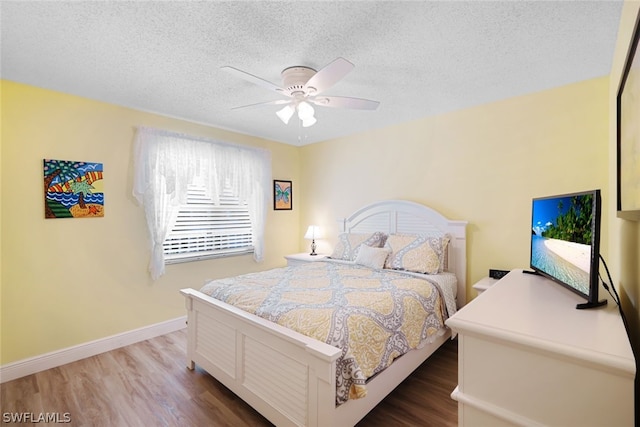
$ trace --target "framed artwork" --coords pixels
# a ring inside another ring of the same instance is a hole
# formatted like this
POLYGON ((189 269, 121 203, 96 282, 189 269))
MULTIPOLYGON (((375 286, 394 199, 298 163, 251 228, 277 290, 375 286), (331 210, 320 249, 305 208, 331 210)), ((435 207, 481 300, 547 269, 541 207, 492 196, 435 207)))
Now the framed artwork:
POLYGON ((292 182, 283 180, 274 180, 274 210, 292 210, 292 182))
POLYGON ((44 200, 45 218, 71 218, 104 217, 103 164, 79 161, 43 159, 44 183, 44 200))
POLYGON ((640 53, 638 47, 640 36, 640 14, 636 22, 635 31, 624 69, 620 87, 617 96, 617 216, 624 219, 640 221, 640 53))

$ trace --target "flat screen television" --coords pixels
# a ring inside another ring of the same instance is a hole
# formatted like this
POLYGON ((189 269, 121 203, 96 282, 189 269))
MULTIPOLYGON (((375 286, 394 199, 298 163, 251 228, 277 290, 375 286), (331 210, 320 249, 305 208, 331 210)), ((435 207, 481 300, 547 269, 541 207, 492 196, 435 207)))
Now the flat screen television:
POLYGON ((532 212, 530 266, 535 272, 548 278, 585 298, 588 302, 576 305, 578 309, 598 307, 606 304, 607 300, 598 300, 599 280, 599 254, 601 211, 601 202, 600 189, 584 192, 536 198, 532 202, 532 212))

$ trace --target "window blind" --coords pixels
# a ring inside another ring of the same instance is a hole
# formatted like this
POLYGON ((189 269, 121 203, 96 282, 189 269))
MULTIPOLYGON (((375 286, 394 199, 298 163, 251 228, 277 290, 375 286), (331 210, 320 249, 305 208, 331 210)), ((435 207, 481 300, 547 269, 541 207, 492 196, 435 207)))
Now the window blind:
POLYGON ((190 185, 187 190, 187 202, 180 206, 175 222, 163 243, 164 256, 167 264, 219 257, 253 252, 253 233, 247 204, 240 201, 237 197, 233 195, 231 189, 227 187, 219 197, 219 204, 215 204, 203 186, 190 185))

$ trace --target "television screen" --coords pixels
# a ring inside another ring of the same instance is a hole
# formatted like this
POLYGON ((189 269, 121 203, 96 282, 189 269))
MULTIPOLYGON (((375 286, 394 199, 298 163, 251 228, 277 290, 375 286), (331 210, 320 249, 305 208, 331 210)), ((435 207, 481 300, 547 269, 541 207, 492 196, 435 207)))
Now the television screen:
POLYGON ((599 190, 532 199, 531 249, 530 266, 535 271, 555 281, 587 299, 587 304, 579 304, 577 308, 588 308, 606 304, 606 300, 598 302, 598 279, 601 201, 599 190))

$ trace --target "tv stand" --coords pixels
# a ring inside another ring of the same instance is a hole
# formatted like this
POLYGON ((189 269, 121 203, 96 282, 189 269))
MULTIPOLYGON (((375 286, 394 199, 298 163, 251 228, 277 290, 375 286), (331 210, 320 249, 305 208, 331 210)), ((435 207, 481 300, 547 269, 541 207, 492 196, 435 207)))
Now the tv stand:
MULTIPOLYGON (((593 301, 589 301, 585 303, 579 303, 576 305, 576 309, 588 309, 601 307, 606 305, 608 300, 604 299, 606 300, 593 301)), ((538 272, 539 271, 531 270, 522 270, 522 273, 533 275, 544 276, 538 272)))
POLYGON ((540 276, 542 275, 538 272, 534 270, 522 270, 523 273, 526 274, 536 275, 540 276))
POLYGON ((522 270, 513 270, 447 320, 446 324, 458 333, 459 381, 451 396, 458 402, 458 422, 460 426, 552 425, 557 426, 634 426, 634 382, 636 369, 635 360, 623 322, 614 303, 597 310, 575 310, 576 304, 585 301, 580 296, 540 275, 522 274, 522 270))
POLYGON ((588 309, 601 307, 607 305, 608 300, 600 300, 598 301, 592 302, 580 303, 576 305, 576 309, 588 309))

